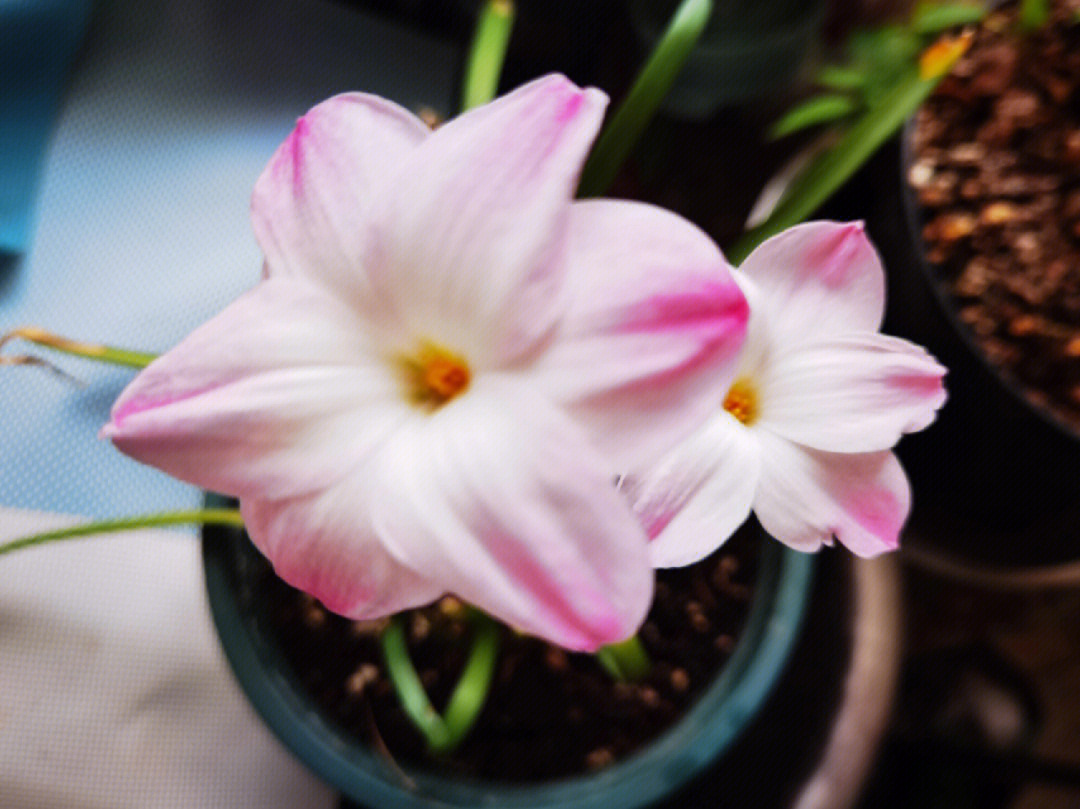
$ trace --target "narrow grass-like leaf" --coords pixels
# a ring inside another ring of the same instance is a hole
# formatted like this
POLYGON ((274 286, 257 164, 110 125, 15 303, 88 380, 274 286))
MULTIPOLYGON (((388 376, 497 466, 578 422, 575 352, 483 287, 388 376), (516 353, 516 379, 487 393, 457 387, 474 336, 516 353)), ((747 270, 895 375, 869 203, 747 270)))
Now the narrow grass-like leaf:
POLYGON ((488 0, 481 9, 467 59, 462 87, 461 111, 489 102, 496 94, 515 17, 515 7, 512 0, 488 0))
POLYGON ((242 527, 243 522, 239 511, 234 509, 200 509, 202 510, 166 512, 119 519, 80 523, 64 528, 23 537, 0 544, 0 555, 26 548, 61 540, 123 532, 146 528, 164 527, 197 524, 212 524, 242 527))
POLYGON ((804 129, 826 123, 831 123, 851 115, 859 109, 859 103, 849 96, 840 94, 824 94, 810 98, 788 111, 769 128, 768 135, 770 139, 776 140, 804 129))
MULTIPOLYGON (((0 351, 12 341, 22 340, 62 353, 104 363, 139 369, 143 368, 156 358, 155 354, 135 351, 104 345, 77 341, 54 334, 38 327, 27 326, 14 329, 0 336, 0 351)), ((0 354, 0 364, 5 364, 5 358, 0 354)))
POLYGON ((823 88, 840 91, 858 90, 865 86, 868 76, 865 68, 854 66, 828 65, 819 70, 815 77, 815 83, 823 88))
POLYGON ((962 2, 958 3, 923 3, 917 6, 911 18, 911 28, 919 34, 937 34, 956 27, 978 23, 986 16, 986 8, 979 3, 962 2))
POLYGON ((409 654, 403 621, 400 617, 394 617, 383 632, 380 639, 388 677, 406 714, 420 733, 424 736, 431 750, 446 749, 448 734, 443 719, 431 703, 409 654))
POLYGON ((652 668, 652 662, 639 637, 635 635, 623 641, 603 647, 595 652, 595 657, 602 667, 615 679, 619 681, 636 681, 645 678, 650 672, 652 668))
POLYGON ((426 740, 429 749, 434 753, 448 753, 460 744, 474 724, 486 701, 499 652, 499 627, 491 618, 473 610, 469 616, 474 631, 468 659, 447 705, 445 716, 440 714, 432 704, 416 670, 408 650, 403 621, 399 616, 392 619, 380 637, 388 677, 406 714, 426 740))
POLYGON ((1020 29, 1026 33, 1030 33, 1042 27, 1048 22, 1050 14, 1050 6, 1048 0, 1021 0, 1018 18, 1020 29))
POLYGON ((466 736, 478 717, 486 701, 499 654, 500 640, 499 627, 491 618, 477 611, 472 611, 471 618, 474 635, 467 663, 446 707, 444 720, 447 732, 446 749, 454 749, 466 736))
POLYGON ((579 197, 598 196, 606 191, 658 108, 703 32, 713 8, 712 0, 683 0, 626 96, 600 135, 583 170, 578 192, 579 197))
POLYGON ((952 61, 939 67, 930 75, 924 75, 913 65, 882 102, 862 115, 845 133, 835 146, 810 163, 792 182, 768 219, 758 226, 746 232, 726 253, 735 264, 740 263, 762 241, 802 221, 816 210, 857 171, 862 164, 890 137, 930 94, 954 62, 962 54, 968 40, 961 40, 961 47, 949 42, 952 61))

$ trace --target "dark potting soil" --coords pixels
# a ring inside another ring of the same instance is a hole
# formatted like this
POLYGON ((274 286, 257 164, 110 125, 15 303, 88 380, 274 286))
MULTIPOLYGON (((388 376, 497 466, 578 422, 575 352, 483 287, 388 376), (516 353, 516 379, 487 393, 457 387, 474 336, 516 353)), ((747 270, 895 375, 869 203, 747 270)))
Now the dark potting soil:
MULTIPOLYGON (((399 762, 412 762, 443 773, 517 782, 544 780, 596 770, 627 756, 675 723, 692 705, 730 655, 749 611, 761 541, 773 541, 745 527, 709 558, 687 568, 658 572, 654 603, 639 635, 654 664, 648 679, 634 683, 614 681, 590 655, 575 654, 503 628, 500 655, 488 700, 468 739, 452 754, 435 758, 426 752, 423 740, 406 717, 386 676, 378 636, 383 623, 350 621, 327 612, 317 601, 283 584, 260 558, 255 586, 261 603, 274 604, 267 620, 292 668, 331 722, 399 762)), ((441 711, 457 681, 469 646, 468 625, 461 603, 449 598, 411 614, 406 623, 412 658, 433 704, 441 711)))
POLYGON ((994 13, 979 27, 971 48, 916 116, 908 178, 923 208, 926 254, 955 303, 957 313, 991 362, 1018 384, 1032 402, 1049 410, 1075 429, 1080 429, 1080 1, 1053 0, 1050 24, 1029 34, 1018 33, 1015 6, 994 13))

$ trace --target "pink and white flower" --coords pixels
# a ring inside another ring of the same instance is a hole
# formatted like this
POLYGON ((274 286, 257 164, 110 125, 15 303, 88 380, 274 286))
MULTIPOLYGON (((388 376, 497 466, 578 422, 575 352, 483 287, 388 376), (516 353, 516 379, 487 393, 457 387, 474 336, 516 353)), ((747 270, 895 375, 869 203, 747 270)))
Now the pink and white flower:
POLYGON ((593 649, 633 634, 650 605, 653 578, 645 532, 613 484, 617 471, 653 460, 711 413, 716 378, 731 380, 748 319, 747 304, 720 253, 702 232, 676 216, 643 204, 605 200, 572 202, 580 168, 600 125, 607 98, 550 75, 432 130, 406 110, 362 93, 338 96, 312 108, 278 150, 256 185, 251 206, 255 232, 265 255, 264 280, 142 372, 117 401, 104 432, 123 452, 200 486, 237 496, 251 537, 282 577, 348 617, 371 618, 418 606, 449 591, 514 626, 573 649, 593 649))
POLYGON ((766 531, 797 550, 814 551, 836 539, 858 555, 870 557, 895 548, 910 505, 909 482, 891 449, 903 434, 927 428, 945 400, 944 369, 923 349, 901 339, 878 334, 884 311, 884 270, 861 225, 818 222, 797 226, 765 242, 747 258, 736 275, 752 307, 750 325, 734 383, 720 392, 714 417, 657 463, 621 482, 652 537, 650 552, 656 567, 683 566, 704 557, 721 545, 753 510, 766 531))

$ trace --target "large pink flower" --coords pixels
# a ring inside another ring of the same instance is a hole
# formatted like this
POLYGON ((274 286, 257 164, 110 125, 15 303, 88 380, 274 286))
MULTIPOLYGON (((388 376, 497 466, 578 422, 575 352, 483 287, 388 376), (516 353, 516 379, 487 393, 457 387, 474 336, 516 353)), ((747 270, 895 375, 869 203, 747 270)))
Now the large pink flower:
POLYGON ((716 378, 732 379, 748 316, 746 301, 712 241, 685 220, 647 205, 613 201, 572 202, 578 173, 603 116, 607 97, 551 75, 430 131, 415 116, 384 100, 360 94, 340 95, 311 109, 276 153, 254 189, 252 212, 256 236, 266 256, 265 280, 142 372, 116 403, 105 432, 123 452, 197 485, 238 496, 250 536, 284 579, 320 598, 330 609, 357 619, 385 615, 453 593, 514 626, 574 649, 592 649, 632 634, 647 611, 653 586, 645 533, 613 484, 617 471, 656 457, 709 415, 716 378))
POLYGON ((659 461, 621 483, 650 532, 652 561, 658 568, 688 564, 715 550, 753 511, 769 534, 795 548, 811 552, 836 539, 860 556, 873 556, 895 547, 910 506, 910 489, 903 470, 890 449, 906 433, 927 427, 944 401, 943 368, 921 348, 903 340, 878 334, 884 310, 884 270, 861 225, 820 222, 797 226, 765 242, 746 259, 737 276, 752 307, 749 331, 734 383, 718 393, 715 417, 659 461))

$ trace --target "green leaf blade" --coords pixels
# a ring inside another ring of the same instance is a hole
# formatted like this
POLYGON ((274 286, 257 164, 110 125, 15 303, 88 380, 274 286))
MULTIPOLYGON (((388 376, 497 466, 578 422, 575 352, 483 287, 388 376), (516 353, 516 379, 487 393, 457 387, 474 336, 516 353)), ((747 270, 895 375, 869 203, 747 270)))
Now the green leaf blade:
POLYGON ((793 181, 767 220, 760 225, 748 231, 726 252, 732 262, 738 264, 759 244, 767 238, 801 222, 815 211, 890 137, 933 91, 941 77, 923 79, 913 67, 881 104, 863 114, 846 132, 838 143, 809 164, 793 181))
POLYGON ((858 102, 849 96, 840 94, 823 94, 811 98, 791 109, 771 126, 767 136, 774 141, 807 128, 833 122, 850 116, 860 108, 858 102))
POLYGON ((961 2, 957 3, 923 3, 916 8, 911 18, 912 29, 919 34, 927 35, 940 33, 956 27, 975 24, 984 19, 987 13, 984 6, 974 3, 961 2))
POLYGON ((859 90, 866 85, 868 78, 865 68, 855 66, 827 65, 819 70, 815 78, 815 83, 824 88, 837 91, 848 91, 859 90))
POLYGON ((622 102, 599 137, 584 167, 578 191, 579 198, 598 196, 606 191, 664 99, 703 32, 713 9, 712 0, 683 0, 665 31, 622 102))

